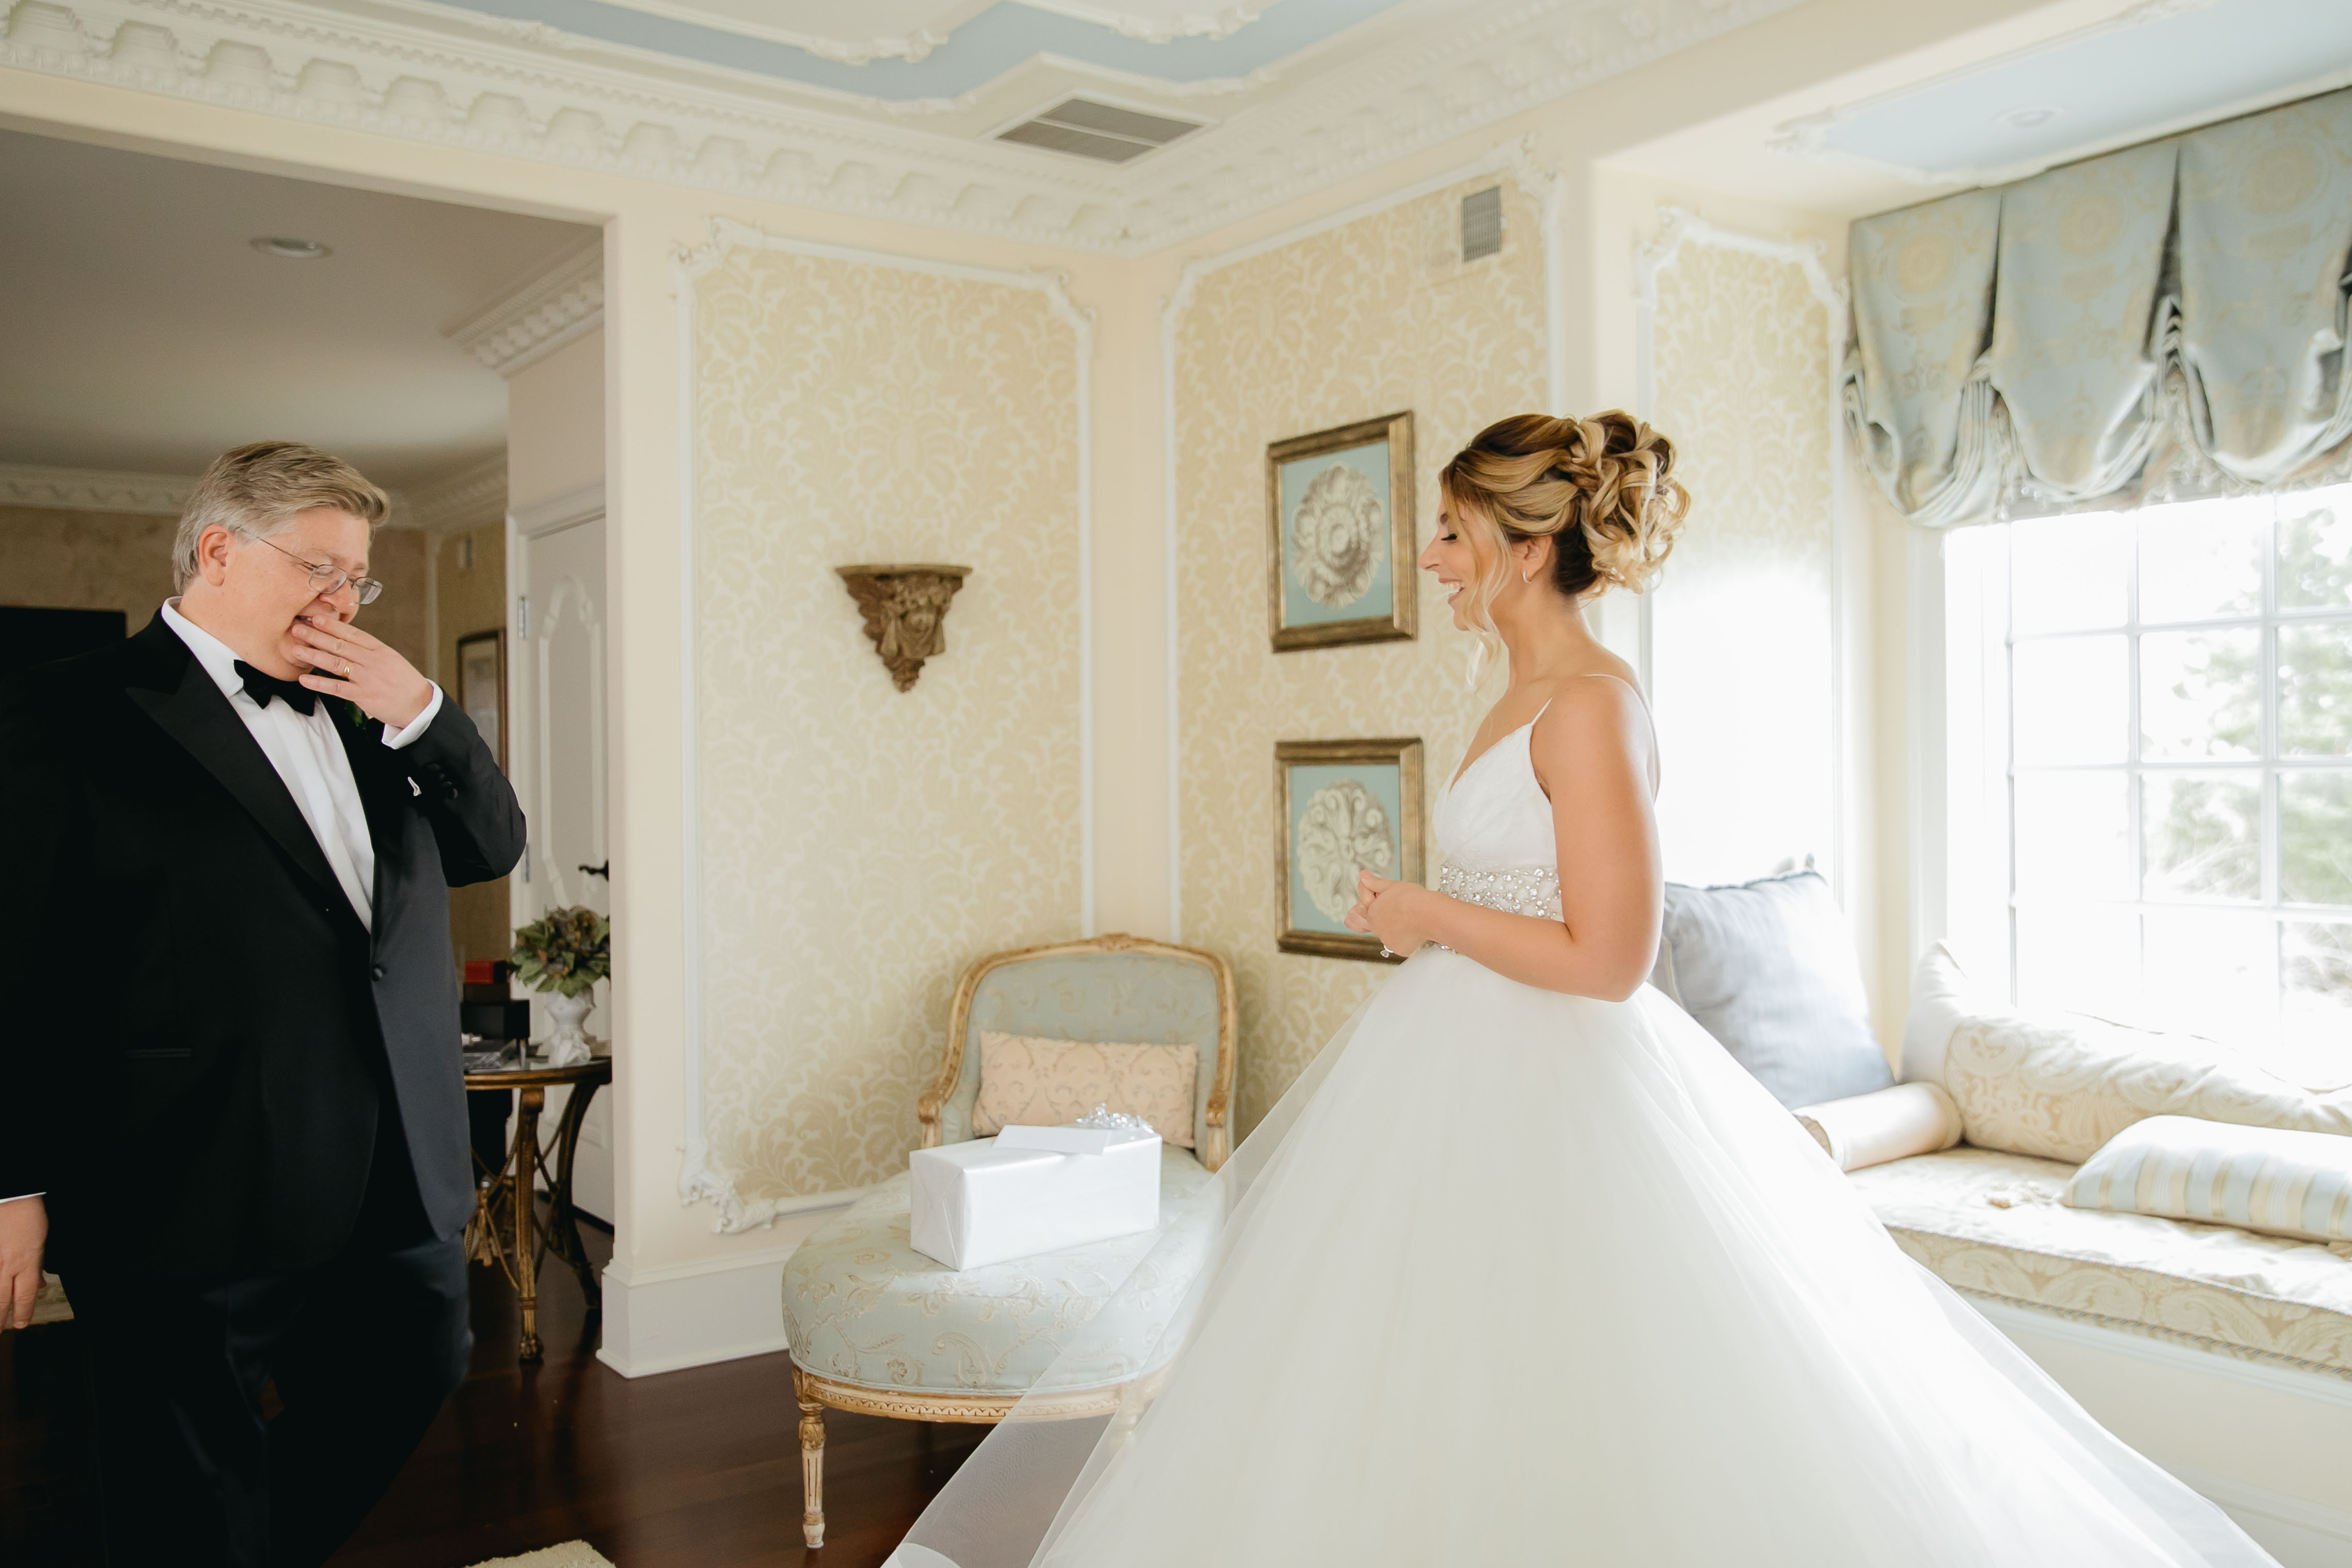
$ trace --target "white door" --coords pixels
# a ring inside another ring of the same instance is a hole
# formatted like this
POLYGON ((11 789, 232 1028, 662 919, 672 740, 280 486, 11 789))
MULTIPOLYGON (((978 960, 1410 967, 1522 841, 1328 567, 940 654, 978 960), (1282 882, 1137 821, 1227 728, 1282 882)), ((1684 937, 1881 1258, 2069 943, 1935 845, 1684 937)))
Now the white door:
MULTIPOLYGON (((509 528, 515 729, 510 762, 530 831, 524 863, 512 882, 514 922, 520 925, 557 906, 586 905, 609 915, 611 907, 606 823, 605 715, 605 528, 601 486, 515 515, 509 528)), ((582 1210, 609 1223, 614 1216, 614 1169, 610 1090, 603 1090, 592 1102, 576 1156, 573 1199, 582 1210)), ((541 1134, 550 1145, 568 1092, 550 1092, 541 1134)), ((604 1010, 608 987, 597 985, 588 1032, 610 1038, 604 1010)), ((543 1038, 548 1024, 534 996, 534 1038, 543 1038)))

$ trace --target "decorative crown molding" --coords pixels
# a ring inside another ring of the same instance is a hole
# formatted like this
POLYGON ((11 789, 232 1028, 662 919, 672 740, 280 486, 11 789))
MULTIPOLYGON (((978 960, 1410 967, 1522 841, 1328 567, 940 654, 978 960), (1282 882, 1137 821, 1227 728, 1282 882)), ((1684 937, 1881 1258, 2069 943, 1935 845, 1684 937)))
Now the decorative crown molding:
POLYGON ((454 474, 440 481, 398 498, 395 526, 432 530, 450 528, 473 527, 500 520, 505 514, 508 477, 506 455, 502 454, 454 474))
POLYGON ((184 509, 195 478, 146 474, 0 464, 0 505, 54 509, 177 517, 184 509))
POLYGON ((469 316, 445 329, 445 335, 470 351, 478 362, 508 378, 603 325, 602 235, 592 236, 541 273, 507 290, 469 316))
MULTIPOLYGON (((1146 255, 1456 137, 1797 4, 1799 0, 1433 0, 1414 25, 1293 93, 1244 111, 1123 170, 1015 145, 921 129, 922 105, 892 107, 908 117, 881 122, 824 107, 823 96, 746 73, 643 53, 420 0, 378 0, 363 12, 298 0, 16 0, 0 34, 0 65, 430 143, 450 145, 784 204, 1101 255, 1146 255)), ((1245 25, 1255 8, 1238 1, 1205 19, 1215 26, 1245 25)))

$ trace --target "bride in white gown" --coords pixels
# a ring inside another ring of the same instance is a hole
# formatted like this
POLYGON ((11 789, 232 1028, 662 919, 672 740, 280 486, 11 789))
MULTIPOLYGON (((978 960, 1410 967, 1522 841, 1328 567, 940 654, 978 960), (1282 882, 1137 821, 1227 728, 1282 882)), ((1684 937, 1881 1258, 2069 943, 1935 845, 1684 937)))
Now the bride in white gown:
POLYGON ((1652 732, 1631 672, 1588 632, 1581 605, 1611 586, 1637 589, 1665 556, 1685 505, 1666 439, 1617 413, 1581 422, 1523 415, 1489 427, 1445 469, 1436 536, 1421 562, 1451 590, 1455 622, 1507 647, 1510 683, 1432 811, 1445 866, 1435 890, 1366 878, 1349 924, 1412 956, 1324 1051, 1222 1172, 1227 1212, 1217 1252, 1111 1420, 1051 1420, 1055 1393, 1104 1381, 1110 1351, 1078 1331, 1033 1400, 978 1448, 893 1558, 909 1568, 1210 1568, 1545 1563, 1835 1568, 2147 1568, 2272 1563, 2225 1515, 2110 1436, 1950 1291, 1902 1252, 1796 1122, 1685 1013, 1646 984, 1661 923, 1652 732))

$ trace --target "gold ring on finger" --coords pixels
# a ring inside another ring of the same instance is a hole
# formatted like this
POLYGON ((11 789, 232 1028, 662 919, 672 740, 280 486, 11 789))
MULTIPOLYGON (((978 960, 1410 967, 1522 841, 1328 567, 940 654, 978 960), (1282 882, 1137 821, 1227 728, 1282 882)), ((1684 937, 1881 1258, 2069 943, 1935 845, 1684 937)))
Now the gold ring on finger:
POLYGON ((346 679, 351 678, 353 673, 353 667, 351 662, 347 660, 344 663, 344 675, 346 679))

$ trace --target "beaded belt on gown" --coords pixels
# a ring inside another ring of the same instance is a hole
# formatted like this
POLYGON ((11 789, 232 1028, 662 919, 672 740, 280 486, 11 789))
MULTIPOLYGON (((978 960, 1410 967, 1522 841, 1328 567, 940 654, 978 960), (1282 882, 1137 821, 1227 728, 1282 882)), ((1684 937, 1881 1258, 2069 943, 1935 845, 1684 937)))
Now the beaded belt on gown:
POLYGON ((1457 899, 1508 913, 1555 919, 1562 917, 1559 878, 1555 869, 1549 867, 1516 867, 1495 870, 1472 870, 1448 864, 1441 871, 1436 890, 1457 899))
MULTIPOLYGON (((1436 890, 1454 898, 1507 913, 1557 920, 1563 918, 1557 870, 1549 867, 1515 867, 1494 870, 1473 870, 1448 864, 1439 873, 1436 890)), ((1429 946, 1454 952, 1444 944, 1432 942, 1429 946)))

